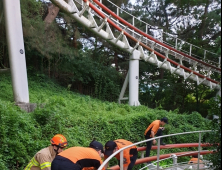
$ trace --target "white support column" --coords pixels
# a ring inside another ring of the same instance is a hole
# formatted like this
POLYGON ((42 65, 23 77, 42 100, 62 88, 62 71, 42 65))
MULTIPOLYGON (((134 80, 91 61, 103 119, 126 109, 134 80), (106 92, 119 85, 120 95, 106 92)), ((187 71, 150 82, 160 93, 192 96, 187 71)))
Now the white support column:
POLYGON ((15 102, 18 103, 29 103, 29 96, 28 85, 27 76, 26 63, 24 45, 23 34, 21 17, 20 0, 3 0, 4 8, 4 13, 6 25, 6 30, 8 46, 10 63, 10 66, 12 78, 14 97, 15 102))
POLYGON ((138 50, 134 50, 134 51, 130 59, 129 64, 129 105, 132 106, 138 106, 140 105, 139 100, 139 66, 140 52, 138 50))
POLYGON ((123 168, 124 160, 123 155, 123 151, 121 151, 120 154, 120 170, 121 170, 125 169, 123 168))

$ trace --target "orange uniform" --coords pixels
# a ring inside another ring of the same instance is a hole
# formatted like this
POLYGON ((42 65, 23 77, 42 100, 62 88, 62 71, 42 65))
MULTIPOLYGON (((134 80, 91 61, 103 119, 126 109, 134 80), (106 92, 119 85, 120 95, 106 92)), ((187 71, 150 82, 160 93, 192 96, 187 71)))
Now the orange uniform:
POLYGON ((93 167, 87 167, 85 168, 81 169, 83 170, 95 170, 95 168, 93 167))
MULTIPOLYGON (((92 148, 76 147, 72 147, 60 153, 55 159, 55 163, 54 167, 56 167, 56 165, 59 165, 63 160, 61 162, 61 157, 70 161, 74 164, 80 167, 80 169, 87 168, 93 168, 98 169, 103 162, 102 161, 100 156, 96 150, 92 148)), ((105 169, 106 168, 102 169, 105 170, 105 169)), ((54 168, 57 169, 59 168, 54 168)), ((79 168, 74 168, 77 169, 79 168)), ((61 167, 60 169, 62 169, 61 167)))
MULTIPOLYGON (((198 158, 191 158, 191 159, 188 164, 193 164, 191 163, 196 164, 198 163, 198 158)), ((199 160, 199 163, 203 163, 203 161, 201 160, 199 160)))
POLYGON ((144 135, 148 137, 153 137, 151 135, 151 131, 153 131, 155 136, 156 132, 157 133, 160 126, 160 120, 156 120, 152 122, 146 130, 144 134, 144 135))
MULTIPOLYGON (((191 164, 193 169, 198 169, 198 158, 193 157, 192 159, 191 157, 191 159, 188 163, 190 166, 191 164)), ((205 166, 202 160, 199 160, 199 169, 203 169, 205 166)))
MULTIPOLYGON (((131 163, 131 159, 130 158, 134 156, 136 153, 137 155, 137 147, 135 146, 133 146, 129 148, 124 150, 123 154, 124 162, 124 167, 130 166, 128 165, 131 163)), ((114 141, 116 144, 118 148, 119 149, 120 149, 133 144, 132 142, 122 139, 119 139, 114 141)), ((120 154, 118 154, 115 156, 119 161, 120 159, 120 154)), ((105 155, 105 158, 109 157, 105 155)))

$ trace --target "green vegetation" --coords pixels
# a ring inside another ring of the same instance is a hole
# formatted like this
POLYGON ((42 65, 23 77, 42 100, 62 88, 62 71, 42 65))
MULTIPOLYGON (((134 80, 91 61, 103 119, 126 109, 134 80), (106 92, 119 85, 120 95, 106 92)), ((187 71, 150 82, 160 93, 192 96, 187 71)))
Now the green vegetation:
MULTIPOLYGON (((155 109, 149 109, 145 106, 135 107, 131 107, 127 105, 121 105, 114 103, 104 102, 87 96, 76 94, 56 84, 43 76, 29 76, 30 97, 31 103, 38 103, 38 108, 32 113, 26 113, 14 105, 12 91, 10 76, 1 75, 0 80, 0 127, 1 131, 0 136, 1 141, 0 150, 0 169, 5 170, 10 169, 22 169, 34 155, 37 151, 49 145, 49 140, 54 134, 61 133, 65 135, 69 142, 69 146, 88 146, 91 140, 95 139, 105 144, 106 141, 115 139, 122 138, 135 142, 140 141, 144 139, 143 134, 148 125, 154 120, 166 116, 170 118, 170 124, 166 127, 165 134, 179 133, 188 131, 203 130, 207 128, 208 121, 199 114, 195 112, 190 115, 186 114, 180 115, 177 110, 168 112, 163 110, 155 109)), ((164 141, 167 143, 183 143, 198 142, 198 135, 192 134, 192 135, 172 137, 164 141)), ((173 149, 175 150, 163 150, 162 153, 170 153, 184 150, 173 149)))
POLYGON ((210 123, 210 127, 208 128, 213 130, 213 133, 210 134, 208 140, 208 142, 213 144, 215 147, 216 148, 215 151, 218 151, 214 154, 209 156, 208 159, 213 163, 213 167, 216 169, 221 169, 221 97, 218 96, 217 98, 211 100, 210 102, 211 106, 210 113, 211 116, 217 116, 217 118, 214 118, 210 123))
MULTIPOLYGON (((46 0, 21 0, 21 8, 26 57, 27 67, 30 72, 38 72, 41 76, 46 75, 51 78, 55 79, 62 85, 75 92, 86 95, 105 101, 116 102, 118 97, 129 67, 129 54, 111 45, 105 40, 97 36, 68 16, 61 11, 50 17, 50 2, 46 0), (111 66, 115 64, 115 67, 111 66)), ((221 53, 221 9, 221 0, 208 1, 190 0, 189 3, 180 1, 170 0, 165 1, 157 0, 154 4, 152 0, 149 0, 134 4, 134 11, 131 6, 129 0, 113 0, 111 1, 146 22, 195 45, 218 54, 218 57, 221 53), (147 6, 148 11, 143 8, 147 6), (190 17, 194 19, 186 19, 190 17)), ((179 113, 191 113, 195 110, 204 117, 207 117, 209 108, 209 100, 216 95, 217 90, 211 90, 207 87, 203 85, 197 86, 195 82, 187 81, 162 69, 160 69, 144 61, 140 61, 140 103, 151 108, 161 107, 168 111, 178 109, 179 113)), ((6 38, 4 15, 0 27, 0 69, 10 68, 6 38)), ((208 54, 206 59, 210 59, 218 63, 219 59, 216 56, 208 54)), ((214 73, 210 78, 220 81, 220 74, 214 73)), ((122 13, 119 15, 132 23, 132 18, 122 13)), ((194 48, 192 52, 202 57, 205 55, 194 48)), ((137 28, 145 31, 144 25, 136 22, 137 28)), ((117 10, 105 1, 105 5, 109 7, 113 12, 117 10)), ((148 29, 150 35, 154 35, 153 29, 148 29)), ((190 51, 189 47, 184 45, 183 50, 190 51)), ((114 30, 114 34, 117 38, 120 33, 114 30)), ((130 41, 130 45, 134 46, 135 42, 130 41)), ((97 17, 98 25, 102 24, 97 17)), ((190 67, 187 63, 183 63, 186 67, 190 67)), ((168 38, 164 36, 164 41, 168 38)), ((125 93, 128 94, 128 88, 125 93)))
MULTIPOLYGON (((128 69, 129 54, 122 51, 112 46, 106 41, 98 37, 80 25, 60 11, 50 22, 45 20, 47 15, 51 15, 48 11, 50 4, 44 0, 21 0, 22 17, 27 66, 29 75, 30 102, 39 105, 33 113, 27 113, 19 109, 14 103, 10 76, 0 74, 0 170, 22 170, 37 151, 49 145, 50 138, 57 133, 62 133, 69 139, 69 146, 87 146, 94 139, 101 141, 104 145, 107 140, 122 138, 135 142, 143 140, 143 132, 153 120, 166 116, 170 118, 170 124, 166 127, 165 134, 169 134, 208 129, 215 129, 215 135, 209 141, 215 143, 221 142, 221 136, 217 133, 221 132, 221 123, 220 108, 217 102, 210 100, 218 92, 211 90, 205 86, 196 86, 196 83, 184 80, 163 70, 142 61, 140 63, 140 102, 146 106, 132 107, 125 105, 120 105, 116 103, 122 85, 128 69), (220 123, 208 120, 202 117, 210 117, 215 114, 219 116, 220 123), (55 20, 64 21, 63 25, 55 20)), ((134 11, 126 5, 122 7, 121 3, 128 3, 128 0, 118 1, 112 1, 134 15, 138 16, 143 20, 177 36, 182 39, 221 55, 221 32, 219 28, 221 24, 220 6, 213 8, 208 6, 213 4, 208 1, 199 2, 195 0, 191 3, 169 0, 164 3, 162 0, 157 0, 156 7, 150 0, 135 4, 134 11), (199 22, 195 23, 184 20, 191 15, 199 22), (180 20, 173 22, 182 16, 184 24, 180 20), (144 6, 148 6, 149 11, 144 10, 144 6), (200 4, 204 8, 199 8, 200 4), (176 8, 171 9, 172 5, 176 8)), ((4 16, 0 25, 0 69, 10 68, 6 39, 4 16)), ((193 135, 170 137, 163 142, 167 143, 189 143, 198 141, 198 135, 193 135)), ((162 154, 183 151, 187 149, 161 150, 162 154)), ((210 159, 216 164, 221 161, 221 156, 216 155, 210 159)), ((213 74, 211 78, 219 80, 220 74, 213 74)), ((140 24, 136 24, 139 29, 143 29, 140 24)), ((115 32, 115 36, 119 36, 119 32, 115 32)), ((217 58, 209 57, 218 62, 217 58)), ((184 47, 188 52, 190 47, 184 47)), ((213 1, 220 4, 220 0, 213 1)), ((132 47, 134 42, 129 41, 132 47)), ((218 151, 222 153, 219 146, 218 151)), ((163 162, 167 164, 173 162, 163 162)), ((127 20, 132 21, 131 17, 127 20)))

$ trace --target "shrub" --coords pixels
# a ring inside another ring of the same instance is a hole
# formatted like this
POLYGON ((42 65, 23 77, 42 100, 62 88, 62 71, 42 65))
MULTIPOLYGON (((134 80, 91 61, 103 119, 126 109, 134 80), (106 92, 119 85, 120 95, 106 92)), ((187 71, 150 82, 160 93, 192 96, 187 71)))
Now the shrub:
MULTIPOLYGON (((144 140, 144 132, 147 127, 153 120, 160 119, 166 115, 169 119, 170 124, 166 126, 165 134, 179 133, 189 131, 204 130, 208 121, 195 111, 192 115, 185 114, 179 115, 176 110, 169 112, 157 109, 150 109, 144 106, 135 107, 131 107, 127 105, 120 105, 116 103, 103 102, 88 96, 78 95, 58 86, 54 83, 50 81, 34 78, 29 78, 29 84, 30 98, 32 103, 38 103, 38 108, 32 113, 26 113, 15 106, 11 98, 12 91, 10 77, 2 77, 4 81, 0 81, 0 85, 5 87, 6 91, 0 91, 0 138, 1 142, 0 151, 0 167, 2 170, 11 169, 23 169, 36 152, 50 144, 49 141, 54 134, 61 133, 65 135, 69 142, 69 147, 74 146, 88 146, 91 141, 95 139, 105 144, 109 140, 113 140, 121 138, 135 142, 144 140)), ((198 142, 198 135, 190 135, 167 138, 164 142, 169 143, 185 143, 198 142)), ((162 150, 161 153, 169 153, 173 152, 184 151, 184 149, 176 149, 174 150, 162 150)), ((151 153, 156 155, 156 150, 151 153)))

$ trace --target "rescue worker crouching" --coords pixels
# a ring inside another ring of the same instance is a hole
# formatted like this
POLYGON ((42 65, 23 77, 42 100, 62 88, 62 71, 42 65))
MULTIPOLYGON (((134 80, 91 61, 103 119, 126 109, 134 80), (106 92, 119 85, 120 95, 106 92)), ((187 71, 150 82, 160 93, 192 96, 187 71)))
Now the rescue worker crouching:
MULTIPOLYGON (((123 169, 126 170, 132 170, 135 163, 137 159, 138 155, 137 147, 136 146, 132 146, 132 147, 125 149, 123 152, 124 155, 123 156, 124 161, 123 164, 123 169)), ((104 156, 106 160, 110 155, 111 155, 116 152, 120 149, 133 144, 132 142, 122 139, 117 139, 119 140, 112 141, 108 141, 105 145, 105 151, 104 156)), ((120 166, 120 153, 119 153, 115 156, 118 160, 120 166)), ((107 168, 108 166, 108 162, 105 167, 107 168)))
POLYGON ((36 153, 34 157, 31 160, 24 170, 51 170, 51 164, 54 159, 55 158, 57 154, 61 153, 63 150, 68 144, 67 140, 63 135, 59 134, 57 134, 50 140, 51 144, 49 147, 43 149, 36 153))
MULTIPOLYGON (((100 143, 96 141, 92 141, 90 144, 90 147, 86 148, 87 147, 72 147, 67 149, 61 153, 56 156, 52 163, 52 170, 81 170, 85 168, 93 168, 98 169, 102 163, 103 163, 101 159, 103 151, 103 145, 100 143)), ((104 167, 103 170, 105 170, 104 167)))

